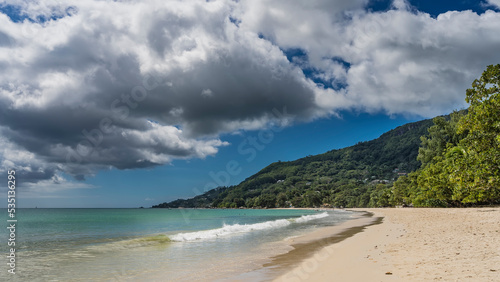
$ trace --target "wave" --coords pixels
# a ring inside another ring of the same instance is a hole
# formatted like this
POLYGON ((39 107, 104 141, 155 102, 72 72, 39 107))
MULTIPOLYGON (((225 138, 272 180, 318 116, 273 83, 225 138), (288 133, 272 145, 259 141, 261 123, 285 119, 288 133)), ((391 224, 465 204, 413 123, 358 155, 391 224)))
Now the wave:
POLYGON ((313 215, 304 215, 298 218, 286 219, 282 219, 252 224, 244 224, 224 225, 223 227, 215 229, 201 231, 185 233, 181 233, 174 235, 169 236, 170 240, 180 242, 200 240, 207 239, 212 239, 233 234, 244 233, 261 230, 280 228, 288 226, 294 223, 304 223, 313 220, 329 216, 327 212, 313 215))
POLYGON ((309 215, 305 215, 293 220, 297 223, 303 223, 312 220, 327 217, 328 215, 328 213, 326 212, 324 212, 320 214, 309 215))

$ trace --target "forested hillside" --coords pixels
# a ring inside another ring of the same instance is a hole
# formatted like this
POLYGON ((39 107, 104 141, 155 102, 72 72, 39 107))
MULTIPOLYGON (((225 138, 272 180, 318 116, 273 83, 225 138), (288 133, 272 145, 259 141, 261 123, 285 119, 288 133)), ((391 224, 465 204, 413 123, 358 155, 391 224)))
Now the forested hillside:
POLYGON ((378 195, 382 191, 391 186, 394 180, 399 176, 417 169, 421 165, 417 158, 421 135, 426 135, 429 127, 433 124, 431 119, 413 123, 401 126, 384 134, 375 140, 360 143, 344 149, 334 150, 319 155, 311 156, 288 162, 275 162, 236 186, 216 188, 203 194, 187 200, 179 200, 154 206, 163 208, 190 207, 269 207, 315 207, 324 205, 348 207, 357 207, 386 205, 378 195))

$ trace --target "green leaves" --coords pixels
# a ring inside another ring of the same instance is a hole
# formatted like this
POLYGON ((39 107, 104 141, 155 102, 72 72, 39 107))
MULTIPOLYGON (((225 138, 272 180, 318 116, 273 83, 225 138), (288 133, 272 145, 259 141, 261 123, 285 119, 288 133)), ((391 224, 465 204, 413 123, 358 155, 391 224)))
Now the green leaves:
POLYGON ((454 156, 456 167, 451 176, 454 184, 457 185, 457 199, 465 203, 496 203, 500 201, 500 90, 500 65, 489 65, 482 75, 480 79, 476 79, 472 84, 472 88, 467 90, 467 96, 466 101, 470 103, 469 113, 461 119, 458 125, 458 132, 463 133, 468 132, 465 137, 460 143, 465 152, 463 156, 454 156))
POLYGON ((480 78, 475 80, 472 84, 472 88, 468 89, 466 92, 466 102, 470 104, 472 108, 480 105, 491 98, 491 96, 499 93, 500 77, 500 65, 498 64, 496 65, 489 65, 480 78))
POLYGON ((467 204, 491 204, 500 202, 500 69, 500 65, 490 65, 479 79, 474 80, 472 87, 466 91, 466 101, 471 104, 467 112, 455 112, 451 115, 449 120, 441 116, 434 119, 435 125, 429 128, 429 137, 421 137, 422 142, 419 152, 418 158, 422 163, 422 168, 415 173, 416 181, 410 182, 405 179, 401 179, 393 185, 400 190, 404 188, 408 195, 407 200, 416 206, 453 206, 467 204))

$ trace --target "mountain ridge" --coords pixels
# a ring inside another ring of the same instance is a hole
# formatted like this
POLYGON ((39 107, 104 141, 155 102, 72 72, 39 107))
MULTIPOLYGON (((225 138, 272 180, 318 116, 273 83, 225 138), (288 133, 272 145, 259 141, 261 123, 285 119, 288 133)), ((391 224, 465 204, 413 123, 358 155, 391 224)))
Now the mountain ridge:
POLYGON ((328 206, 351 207, 379 206, 377 193, 392 185, 392 182, 400 176, 420 168, 420 163, 417 159, 421 136, 426 136, 428 128, 433 125, 432 118, 420 121, 404 124, 384 133, 379 137, 369 141, 359 142, 354 145, 340 149, 334 149, 318 155, 308 156, 292 161, 280 162, 274 162, 247 178, 237 185, 216 188, 189 199, 181 199, 156 205, 152 208, 237 208, 241 207, 252 208, 297 207, 311 207, 328 206))

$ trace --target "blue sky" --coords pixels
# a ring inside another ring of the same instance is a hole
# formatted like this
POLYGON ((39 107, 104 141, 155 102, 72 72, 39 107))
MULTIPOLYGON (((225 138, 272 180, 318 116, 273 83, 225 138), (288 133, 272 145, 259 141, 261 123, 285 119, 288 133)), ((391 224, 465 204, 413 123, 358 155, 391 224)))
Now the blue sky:
MULTIPOLYGON (((109 2, 87 0, 48 3, 0 1, 0 145, 1 170, 16 169, 18 177, 18 207, 146 207, 167 201, 194 196, 213 186, 238 183, 276 160, 289 161, 370 140, 399 125, 447 113, 465 107, 465 90, 486 66, 499 62, 500 2, 496 0, 484 1, 315 1, 306 3, 299 1, 172 1, 167 4, 153 0, 144 5, 141 1, 109 2)), ((0 193, 6 194, 6 187, 0 184, 0 193)))

